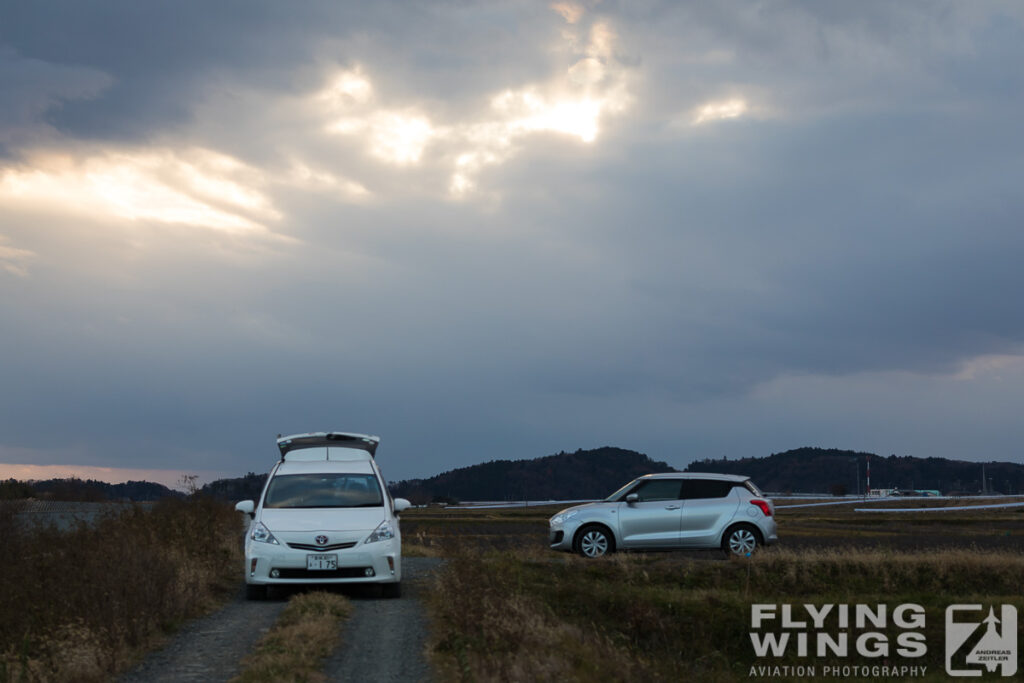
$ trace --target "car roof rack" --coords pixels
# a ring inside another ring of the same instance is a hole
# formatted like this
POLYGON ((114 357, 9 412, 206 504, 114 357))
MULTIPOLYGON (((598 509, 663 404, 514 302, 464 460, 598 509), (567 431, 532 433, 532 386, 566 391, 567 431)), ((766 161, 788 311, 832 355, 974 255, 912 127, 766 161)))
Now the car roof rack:
POLYGON ((317 432, 282 436, 278 435, 277 444, 283 461, 289 452, 302 449, 325 447, 349 448, 362 450, 368 452, 371 456, 375 456, 375 452, 380 440, 379 436, 342 432, 317 432))

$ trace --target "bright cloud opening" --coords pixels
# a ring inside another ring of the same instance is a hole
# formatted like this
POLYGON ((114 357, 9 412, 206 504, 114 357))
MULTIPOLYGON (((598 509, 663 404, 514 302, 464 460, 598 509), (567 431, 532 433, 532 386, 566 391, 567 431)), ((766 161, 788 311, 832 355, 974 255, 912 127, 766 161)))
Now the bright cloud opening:
POLYGON ((390 112, 383 112, 373 117, 370 126, 371 133, 370 142, 371 152, 377 157, 389 162, 400 165, 413 164, 419 162, 426 147, 434 136, 435 132, 429 120, 422 116, 412 115, 390 112))
POLYGON ((343 107, 355 104, 366 104, 373 98, 373 88, 371 82, 358 70, 345 70, 337 74, 325 90, 321 92, 320 98, 329 104, 338 107, 343 107))
POLYGON ((692 125, 699 125, 714 121, 739 118, 749 112, 749 105, 744 99, 738 98, 728 100, 714 101, 703 104, 695 109, 692 118, 692 125))
POLYGON ((507 116, 503 126, 509 134, 498 138, 506 141, 518 133, 531 132, 557 132, 579 138, 583 142, 594 142, 598 133, 598 125, 601 109, 600 103, 589 99, 552 101, 532 90, 515 92, 507 91, 493 100, 492 105, 495 110, 507 116))
POLYGON ((546 82, 527 84, 517 88, 507 88, 492 96, 489 114, 476 120, 436 123, 415 107, 396 109, 378 107, 373 84, 361 68, 343 70, 332 76, 325 88, 313 96, 312 107, 329 118, 325 128, 331 134, 360 139, 368 154, 384 162, 400 166, 414 166, 425 162, 432 145, 438 146, 437 158, 454 160, 449 183, 450 195, 461 198, 477 187, 476 177, 484 167, 505 162, 517 152, 517 146, 529 136, 541 133, 564 135, 586 144, 593 144, 599 136, 603 118, 626 109, 630 102, 626 71, 617 65, 614 57, 615 33, 607 23, 598 22, 585 32, 574 27, 583 17, 583 8, 570 2, 551 5, 572 27, 565 34, 572 60, 564 72, 546 82))
MULTIPOLYGON (((455 128, 470 148, 459 155, 449 188, 452 195, 458 197, 464 196, 475 187, 474 176, 486 166, 504 162, 516 152, 516 144, 528 136, 537 133, 554 133, 569 136, 587 144, 593 144, 599 136, 603 117, 623 111, 630 105, 626 70, 614 67, 615 32, 606 24, 597 22, 591 29, 585 42, 571 32, 566 33, 572 45, 583 43, 583 57, 576 60, 562 76, 544 84, 529 85, 516 89, 508 89, 494 96, 491 101, 493 118, 455 128)), ((571 18, 556 8, 572 24, 580 17, 571 18)))
POLYGON ((167 151, 100 153, 82 158, 60 155, 37 154, 31 161, 31 168, 7 168, 0 172, 0 203, 21 203, 50 209, 55 206, 53 198, 60 197, 59 210, 108 216, 130 221, 150 221, 184 224, 231 232, 266 230, 260 221, 280 218, 267 199, 249 186, 260 174, 234 159, 205 150, 194 150, 183 154, 167 151))
POLYGON ((339 177, 324 170, 314 169, 299 161, 293 161, 291 167, 284 175, 280 182, 286 185, 302 189, 307 191, 336 192, 340 193, 350 200, 359 200, 369 198, 371 194, 365 186, 354 181, 339 177))

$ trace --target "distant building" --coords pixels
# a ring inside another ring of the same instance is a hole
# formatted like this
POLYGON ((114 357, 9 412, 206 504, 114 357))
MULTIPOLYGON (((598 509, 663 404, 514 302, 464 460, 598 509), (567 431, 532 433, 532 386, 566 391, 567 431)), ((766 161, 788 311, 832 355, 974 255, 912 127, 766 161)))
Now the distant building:
POLYGON ((880 497, 880 498, 897 496, 926 497, 940 496, 941 492, 937 490, 905 489, 889 488, 882 488, 880 489, 872 489, 867 492, 867 497, 880 497))

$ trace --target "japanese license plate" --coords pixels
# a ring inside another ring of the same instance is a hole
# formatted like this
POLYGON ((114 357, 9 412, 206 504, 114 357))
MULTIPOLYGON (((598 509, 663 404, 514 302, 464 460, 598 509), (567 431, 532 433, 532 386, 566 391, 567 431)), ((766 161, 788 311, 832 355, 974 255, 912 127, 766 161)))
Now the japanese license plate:
POLYGON ((307 570, 315 571, 322 570, 337 570, 337 554, 309 554, 307 557, 307 570))

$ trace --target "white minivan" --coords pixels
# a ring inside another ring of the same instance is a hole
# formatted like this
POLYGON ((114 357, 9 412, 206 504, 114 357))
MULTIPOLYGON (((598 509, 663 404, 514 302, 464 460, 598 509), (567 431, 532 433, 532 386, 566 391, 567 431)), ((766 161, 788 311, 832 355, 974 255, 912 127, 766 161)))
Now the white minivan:
POLYGON ((410 506, 409 500, 391 498, 374 457, 380 437, 342 432, 319 432, 280 437, 277 442, 281 457, 270 472, 258 502, 248 500, 239 502, 235 509, 251 516, 245 539, 245 577, 248 599, 264 599, 269 585, 371 583, 381 585, 384 597, 401 597, 401 540, 397 515, 410 506))

